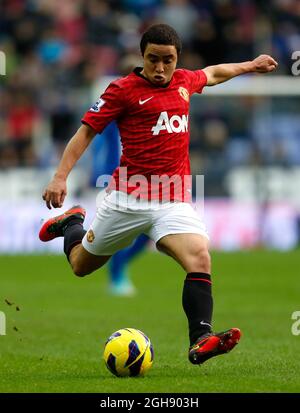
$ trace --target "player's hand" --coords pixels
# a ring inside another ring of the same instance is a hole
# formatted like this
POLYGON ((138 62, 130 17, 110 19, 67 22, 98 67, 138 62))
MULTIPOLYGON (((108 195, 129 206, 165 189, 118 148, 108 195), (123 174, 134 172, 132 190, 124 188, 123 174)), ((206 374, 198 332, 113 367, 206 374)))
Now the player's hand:
POLYGON ((61 178, 54 177, 45 190, 43 194, 43 199, 46 203, 48 209, 51 209, 51 207, 58 208, 62 207, 65 198, 67 193, 66 180, 61 178))
POLYGON ((278 64, 271 56, 263 54, 255 58, 252 62, 252 63, 254 67, 254 71, 260 73, 266 73, 274 71, 277 68, 278 64))

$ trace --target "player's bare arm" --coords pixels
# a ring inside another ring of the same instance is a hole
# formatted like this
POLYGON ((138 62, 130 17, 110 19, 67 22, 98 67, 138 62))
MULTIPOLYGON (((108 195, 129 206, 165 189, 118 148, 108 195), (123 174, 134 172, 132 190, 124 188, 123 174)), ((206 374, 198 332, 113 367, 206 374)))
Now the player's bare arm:
POLYGON ((51 209, 51 207, 58 208, 62 207, 65 198, 67 193, 67 189, 66 180, 71 170, 89 145, 96 133, 89 125, 82 125, 68 143, 64 151, 63 155, 56 172, 52 180, 48 185, 43 194, 43 198, 45 201, 48 208, 51 209))
POLYGON ((219 64, 220 65, 209 66, 203 69, 207 77, 207 86, 212 86, 224 82, 242 74, 254 72, 259 73, 266 73, 274 71, 277 68, 278 64, 271 56, 263 54, 257 57, 253 60, 239 63, 219 64))

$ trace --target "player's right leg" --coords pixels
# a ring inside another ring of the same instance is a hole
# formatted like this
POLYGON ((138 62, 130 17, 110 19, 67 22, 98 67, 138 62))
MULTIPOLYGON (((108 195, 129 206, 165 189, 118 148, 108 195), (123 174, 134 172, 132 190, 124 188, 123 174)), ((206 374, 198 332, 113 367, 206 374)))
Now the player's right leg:
POLYGON ((41 241, 45 242, 49 241, 58 237, 63 237, 66 228, 69 223, 72 222, 83 224, 85 217, 86 213, 85 209, 80 206, 81 205, 77 205, 64 212, 64 213, 49 219, 45 222, 43 224, 41 228, 39 233, 39 237, 41 241))
POLYGON ((74 274, 80 277, 82 277, 89 274, 102 267, 111 257, 111 255, 103 256, 99 256, 92 254, 85 249, 82 244, 78 244, 72 248, 69 257, 69 261, 72 268, 74 274))
MULTIPOLYGON (((69 261, 74 274, 78 276, 84 276, 91 273, 105 264, 112 255, 95 255, 87 251, 82 245, 82 240, 86 233, 83 227, 86 211, 80 206, 74 206, 64 213, 52 218, 51 218, 44 223, 40 230, 39 235, 40 240, 46 242, 58 237, 64 237, 64 251, 69 261)), ((93 236, 91 231, 90 236, 93 236)))
POLYGON ((97 212, 87 232, 83 229, 83 223, 85 216, 85 210, 79 206, 74 207, 62 214, 45 222, 40 231, 39 237, 43 241, 48 241, 57 237, 64 237, 64 251, 70 263, 74 273, 79 276, 83 276, 88 274, 103 266, 109 259, 114 254, 118 251, 129 246, 140 233, 146 232, 149 225, 147 216, 144 214, 128 212, 126 208, 118 208, 115 200, 113 197, 113 193, 104 198, 97 209, 97 212))

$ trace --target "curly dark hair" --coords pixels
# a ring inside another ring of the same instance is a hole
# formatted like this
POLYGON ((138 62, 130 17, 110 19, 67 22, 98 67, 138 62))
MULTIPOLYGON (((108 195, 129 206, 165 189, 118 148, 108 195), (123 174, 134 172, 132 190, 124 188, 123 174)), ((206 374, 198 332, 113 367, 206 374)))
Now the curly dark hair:
POLYGON ((140 43, 140 49, 143 57, 147 44, 150 43, 161 45, 174 45, 177 51, 178 55, 181 53, 182 48, 182 44, 180 39, 176 31, 170 26, 166 24, 155 24, 148 28, 143 34, 140 43))

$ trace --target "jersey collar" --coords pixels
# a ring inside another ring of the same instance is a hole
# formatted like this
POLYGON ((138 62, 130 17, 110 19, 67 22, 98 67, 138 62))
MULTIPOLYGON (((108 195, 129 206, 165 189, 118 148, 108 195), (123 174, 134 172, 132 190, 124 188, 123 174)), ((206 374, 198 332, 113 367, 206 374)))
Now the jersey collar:
POLYGON ((173 78, 172 77, 171 81, 166 84, 161 86, 157 85, 155 85, 148 79, 143 75, 142 76, 141 71, 144 69, 141 67, 136 67, 133 71, 134 74, 141 78, 145 80, 153 86, 155 87, 162 88, 167 88, 170 84, 171 83, 173 78))

